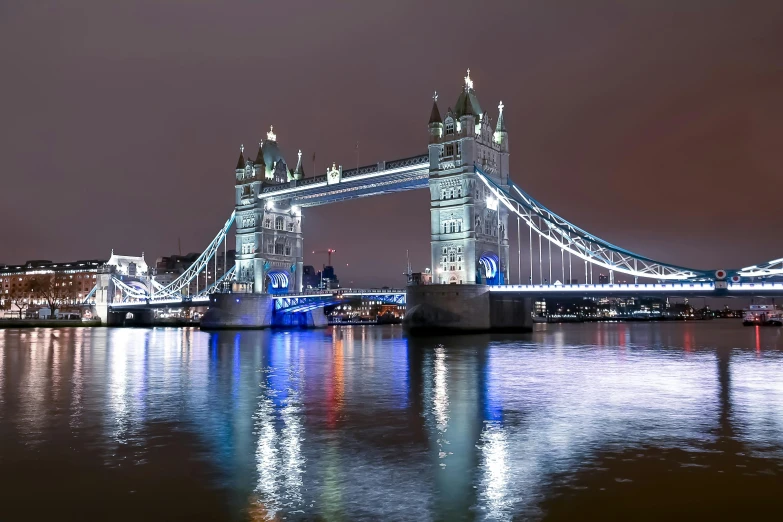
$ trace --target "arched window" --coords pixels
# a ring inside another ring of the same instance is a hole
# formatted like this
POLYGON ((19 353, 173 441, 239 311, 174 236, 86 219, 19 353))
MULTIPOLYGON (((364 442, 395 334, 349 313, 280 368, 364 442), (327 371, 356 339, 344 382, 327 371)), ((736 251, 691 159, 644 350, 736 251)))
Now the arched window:
POLYGON ((265 220, 265 225, 264 223, 265 228, 270 229, 272 225, 270 224, 272 223, 271 218, 267 217, 265 220))
POLYGON ((283 230, 284 226, 284 219, 282 216, 278 216, 275 220, 275 229, 278 230, 283 230))
POLYGON ((449 253, 449 262, 451 263, 455 263, 456 261, 456 252, 452 249, 449 253))
POLYGON ((450 226, 450 231, 451 233, 455 233, 456 231, 456 223, 453 221, 451 221, 450 226))
POLYGON ((447 233, 447 227, 448 225, 445 221, 443 224, 443 232, 444 234, 447 233))
POLYGON ((454 134, 454 120, 450 117, 445 120, 445 134, 450 135, 450 134, 454 134))

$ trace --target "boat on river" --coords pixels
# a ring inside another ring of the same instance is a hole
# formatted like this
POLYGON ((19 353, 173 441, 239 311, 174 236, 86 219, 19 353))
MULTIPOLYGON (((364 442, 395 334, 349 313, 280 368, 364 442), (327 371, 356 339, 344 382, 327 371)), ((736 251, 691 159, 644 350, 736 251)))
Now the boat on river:
POLYGON ((783 312, 775 308, 775 305, 750 305, 747 309, 743 310, 743 326, 783 326, 783 312))

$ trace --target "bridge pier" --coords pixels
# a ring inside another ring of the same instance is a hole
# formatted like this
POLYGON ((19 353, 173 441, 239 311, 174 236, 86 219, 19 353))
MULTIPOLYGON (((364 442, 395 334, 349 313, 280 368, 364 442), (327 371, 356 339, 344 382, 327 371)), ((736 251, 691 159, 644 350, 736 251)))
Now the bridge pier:
POLYGON ((93 317, 100 319, 101 325, 106 326, 117 326, 116 320, 110 321, 112 313, 109 310, 109 304, 114 300, 114 286, 111 282, 112 274, 108 273, 98 273, 96 280, 96 290, 94 295, 95 301, 93 317))
POLYGON ((504 331, 527 332, 532 330, 532 299, 526 296, 490 292, 487 285, 412 285, 407 288, 406 299, 406 312, 403 324, 410 333, 448 332, 461 333, 494 332, 504 331))
POLYGON ((322 308, 304 312, 290 313, 276 313, 274 309, 274 300, 272 295, 268 294, 242 293, 232 293, 230 294, 213 294, 210 300, 208 309, 201 321, 201 329, 256 329, 272 327, 293 328, 319 328, 328 326, 326 317, 322 308))

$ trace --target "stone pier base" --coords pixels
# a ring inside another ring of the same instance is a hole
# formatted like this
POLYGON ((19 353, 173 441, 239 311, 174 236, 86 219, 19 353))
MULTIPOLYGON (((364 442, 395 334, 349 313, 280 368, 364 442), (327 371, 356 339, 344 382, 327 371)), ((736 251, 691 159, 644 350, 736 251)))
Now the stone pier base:
POLYGON ((532 298, 501 293, 490 292, 487 285, 421 285, 407 287, 406 313, 403 323, 406 329, 412 333, 446 332, 461 333, 508 331, 524 332, 532 330, 532 298))
POLYGON ((207 311, 202 318, 200 327, 207 330, 220 329, 255 329, 272 327, 289 328, 318 328, 327 326, 327 320, 322 307, 308 312, 290 313, 276 313, 274 309, 274 302, 271 296, 267 294, 255 294, 234 293, 230 294, 213 294, 207 311))

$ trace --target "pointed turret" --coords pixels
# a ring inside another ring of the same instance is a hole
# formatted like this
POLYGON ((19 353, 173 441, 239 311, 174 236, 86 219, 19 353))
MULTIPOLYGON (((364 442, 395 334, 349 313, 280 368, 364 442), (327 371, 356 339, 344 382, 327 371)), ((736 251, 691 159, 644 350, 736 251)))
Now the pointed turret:
POLYGON ((506 128, 504 115, 503 112, 505 106, 502 101, 498 104, 499 114, 494 134, 494 140, 500 147, 502 152, 508 152, 508 133, 506 128))
POLYGON ((244 147, 244 145, 240 145, 240 153, 237 164, 236 169, 237 170, 244 170, 245 166, 245 159, 243 155, 244 147))
POLYGON ((262 148, 263 146, 263 142, 262 140, 259 144, 257 155, 254 161, 254 166, 261 166, 259 167, 265 168, 266 165, 264 161, 262 148))
POLYGON ((501 100, 498 107, 499 111, 499 116, 497 122, 495 132, 507 132, 504 119, 503 110, 505 106, 501 100))
POLYGON ((433 104, 430 119, 428 125, 431 143, 436 141, 443 136, 443 122, 437 104, 438 94, 435 90, 433 97, 433 104))
POLYGON ((298 152, 298 161, 295 169, 293 172, 293 177, 295 180, 299 180, 303 179, 305 175, 303 167, 302 158, 302 152, 300 149, 298 152))
POLYGON ((429 121, 429 125, 442 123, 442 120, 437 104, 438 95, 436 90, 433 96, 433 104, 429 121))

